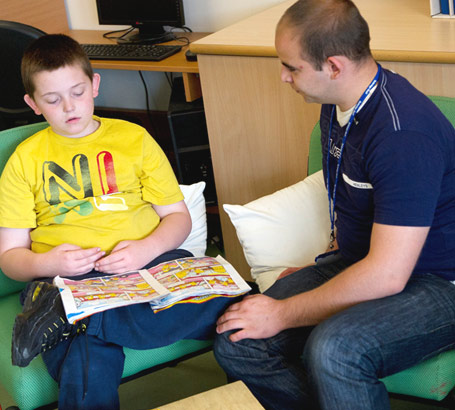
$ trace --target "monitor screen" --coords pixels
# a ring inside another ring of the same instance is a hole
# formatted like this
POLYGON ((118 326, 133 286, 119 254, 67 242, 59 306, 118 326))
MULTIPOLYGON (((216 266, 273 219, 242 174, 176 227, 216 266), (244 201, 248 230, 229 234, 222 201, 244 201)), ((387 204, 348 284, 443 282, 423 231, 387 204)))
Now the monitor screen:
POLYGON ((96 0, 99 24, 122 25, 129 25, 139 28, 140 38, 144 40, 148 39, 152 40, 154 36, 162 36, 164 32, 163 26, 181 27, 185 24, 182 0, 96 0))

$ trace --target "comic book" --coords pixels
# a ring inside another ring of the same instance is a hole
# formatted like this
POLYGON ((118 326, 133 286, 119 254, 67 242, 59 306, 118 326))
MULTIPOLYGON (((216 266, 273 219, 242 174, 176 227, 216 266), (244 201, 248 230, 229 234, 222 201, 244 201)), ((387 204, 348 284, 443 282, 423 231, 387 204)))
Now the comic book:
POLYGON ((194 257, 177 259, 160 264, 152 268, 128 272, 122 274, 108 275, 77 281, 72 279, 59 277, 54 278, 54 283, 59 289, 68 321, 72 323, 90 315, 110 309, 131 304, 148 302, 155 311, 168 308, 176 303, 202 303, 214 297, 242 295, 251 289, 234 268, 220 256, 214 257, 194 257))
POLYGON ((163 286, 171 293, 159 300, 151 301, 152 307, 155 311, 170 307, 176 303, 202 303, 214 297, 223 296, 236 296, 247 293, 251 288, 233 267, 223 257, 217 256, 216 258, 210 257, 196 257, 179 259, 164 263, 148 269, 148 272, 163 286))

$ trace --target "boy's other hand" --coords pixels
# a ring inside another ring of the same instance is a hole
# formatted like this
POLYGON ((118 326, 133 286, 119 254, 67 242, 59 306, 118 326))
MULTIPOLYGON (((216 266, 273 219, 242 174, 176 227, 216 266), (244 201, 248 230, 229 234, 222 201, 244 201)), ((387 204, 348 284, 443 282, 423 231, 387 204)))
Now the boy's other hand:
POLYGON ((100 250, 100 248, 94 248, 84 249, 78 246, 70 244, 64 244, 57 246, 45 254, 52 271, 58 272, 58 275, 65 277, 69 277, 81 275, 89 272, 95 268, 95 262, 104 256, 105 252, 100 250))
POLYGON ((140 269, 153 259, 152 253, 145 242, 140 240, 126 240, 118 243, 109 255, 99 260, 95 264, 95 269, 104 273, 122 273, 128 271, 140 269))

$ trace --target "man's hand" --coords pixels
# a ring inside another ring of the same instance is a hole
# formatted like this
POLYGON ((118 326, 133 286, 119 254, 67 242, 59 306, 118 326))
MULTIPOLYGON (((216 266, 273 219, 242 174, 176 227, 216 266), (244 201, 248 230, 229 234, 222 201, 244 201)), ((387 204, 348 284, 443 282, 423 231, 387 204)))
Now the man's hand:
POLYGON ((126 240, 118 243, 109 255, 97 261, 95 265, 95 269, 104 273, 121 273, 142 268, 144 266, 154 258, 150 249, 148 249, 146 242, 139 240, 136 241, 132 240, 126 240))
POLYGON ((64 277, 78 276, 89 272, 95 268, 95 262, 104 256, 105 252, 97 248, 84 249, 72 244, 62 244, 52 249, 43 255, 44 261, 50 271, 64 277))
POLYGON ((218 320, 216 329, 217 333, 223 333, 230 330, 238 329, 238 331, 233 333, 229 339, 234 342, 247 338, 258 339, 271 337, 285 329, 283 318, 284 310, 284 302, 261 294, 246 296, 241 302, 231 305, 218 320))

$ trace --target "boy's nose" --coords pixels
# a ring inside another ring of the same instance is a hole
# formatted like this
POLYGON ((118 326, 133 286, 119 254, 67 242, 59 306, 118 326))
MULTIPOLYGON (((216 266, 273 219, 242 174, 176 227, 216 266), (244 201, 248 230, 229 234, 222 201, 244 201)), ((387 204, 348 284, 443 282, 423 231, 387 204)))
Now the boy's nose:
POLYGON ((74 105, 72 100, 68 98, 63 100, 63 107, 65 112, 70 112, 74 109, 74 105))

